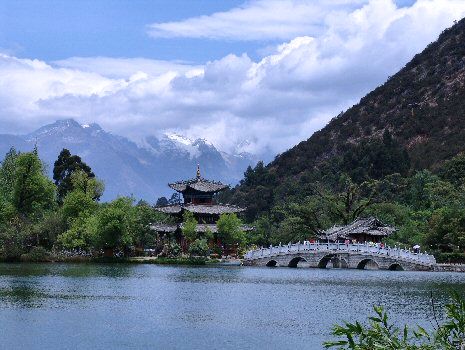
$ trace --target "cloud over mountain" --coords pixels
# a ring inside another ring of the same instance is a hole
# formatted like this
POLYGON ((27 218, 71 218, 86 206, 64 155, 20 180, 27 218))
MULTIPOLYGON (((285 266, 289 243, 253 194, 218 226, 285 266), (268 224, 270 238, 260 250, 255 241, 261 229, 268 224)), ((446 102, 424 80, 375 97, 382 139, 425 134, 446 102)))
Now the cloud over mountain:
POLYGON ((397 7, 393 0, 347 1, 340 0, 327 5, 323 1, 293 2, 252 2, 231 11, 169 23, 152 25, 151 33, 156 37, 183 36, 202 38, 244 40, 267 39, 287 40, 261 59, 253 60, 248 54, 237 55, 231 54, 200 66, 174 62, 143 59, 93 58, 73 58, 52 63, 0 54, 0 116, 3 132, 25 132, 59 118, 74 118, 82 123, 97 122, 107 130, 139 140, 150 134, 159 135, 168 131, 179 132, 192 138, 206 138, 222 149, 229 150, 242 143, 242 151, 254 153, 278 153, 306 138, 326 124, 334 116, 357 101, 363 95, 384 81, 431 41, 435 40, 441 31, 465 15, 465 2, 454 0, 419 0, 411 7, 397 7))

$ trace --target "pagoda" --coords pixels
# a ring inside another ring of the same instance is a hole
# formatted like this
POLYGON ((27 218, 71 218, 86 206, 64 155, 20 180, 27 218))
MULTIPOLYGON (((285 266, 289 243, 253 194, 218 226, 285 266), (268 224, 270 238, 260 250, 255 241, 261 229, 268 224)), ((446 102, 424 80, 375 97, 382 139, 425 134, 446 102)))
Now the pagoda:
MULTIPOLYGON (((233 205, 217 204, 214 197, 219 192, 229 188, 229 186, 216 181, 207 180, 201 177, 200 168, 198 165, 195 179, 180 181, 168 184, 168 186, 177 192, 182 194, 183 199, 181 203, 164 206, 155 207, 155 210, 168 214, 174 217, 175 224, 156 224, 152 225, 152 229, 162 234, 175 234, 179 242, 185 248, 185 243, 182 237, 182 223, 183 215, 185 211, 191 212, 197 221, 197 232, 205 232, 209 230, 214 234, 218 232, 216 224, 221 214, 229 214, 233 213, 238 214, 244 211, 245 209, 233 205)), ((243 231, 249 231, 251 228, 243 226, 243 231)))

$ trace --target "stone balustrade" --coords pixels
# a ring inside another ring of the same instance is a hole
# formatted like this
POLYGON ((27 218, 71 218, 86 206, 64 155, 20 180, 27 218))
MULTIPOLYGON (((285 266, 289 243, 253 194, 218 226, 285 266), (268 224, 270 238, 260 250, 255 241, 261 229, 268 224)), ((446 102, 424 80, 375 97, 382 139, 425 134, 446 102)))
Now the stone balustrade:
POLYGON ((312 243, 306 242, 293 244, 274 246, 249 251, 245 254, 244 259, 249 265, 259 265, 268 260, 278 257, 284 257, 288 256, 293 259, 297 256, 302 256, 302 260, 307 261, 312 254, 319 257, 323 256, 338 256, 345 260, 349 260, 350 256, 365 257, 371 257, 374 262, 381 265, 387 265, 392 266, 395 262, 404 263, 403 267, 408 265, 410 270, 412 266, 433 267, 437 264, 434 256, 422 252, 418 253, 403 249, 365 243, 366 244, 324 243, 312 243))

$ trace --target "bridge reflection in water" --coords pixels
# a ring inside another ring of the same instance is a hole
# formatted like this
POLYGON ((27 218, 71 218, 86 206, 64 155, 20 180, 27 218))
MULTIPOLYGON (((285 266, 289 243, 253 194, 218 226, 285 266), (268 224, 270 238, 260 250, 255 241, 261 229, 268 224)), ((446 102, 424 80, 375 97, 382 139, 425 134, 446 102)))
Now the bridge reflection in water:
POLYGON ((433 270, 436 265, 436 261, 434 256, 424 253, 414 253, 408 250, 396 248, 375 246, 366 244, 322 243, 310 243, 304 244, 298 243, 288 245, 252 250, 246 253, 244 257, 244 265, 255 266, 273 266, 326 268, 327 267, 342 268, 365 269, 406 270, 433 270))

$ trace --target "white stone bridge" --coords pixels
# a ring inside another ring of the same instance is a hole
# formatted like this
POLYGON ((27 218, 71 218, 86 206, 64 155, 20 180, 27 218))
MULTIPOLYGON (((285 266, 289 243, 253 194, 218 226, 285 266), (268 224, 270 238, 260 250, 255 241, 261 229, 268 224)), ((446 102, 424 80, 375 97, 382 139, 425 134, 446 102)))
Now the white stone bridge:
POLYGON ((256 266, 304 267, 323 268, 330 267, 341 268, 364 269, 405 270, 434 270, 436 263, 434 256, 424 253, 414 253, 405 249, 375 246, 364 244, 322 243, 310 243, 302 244, 298 243, 288 245, 252 250, 246 253, 244 257, 243 265, 256 266))

